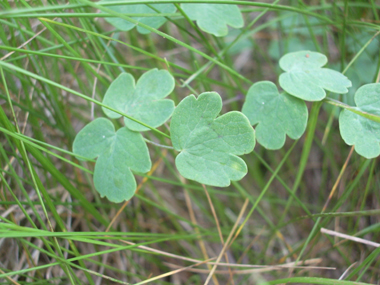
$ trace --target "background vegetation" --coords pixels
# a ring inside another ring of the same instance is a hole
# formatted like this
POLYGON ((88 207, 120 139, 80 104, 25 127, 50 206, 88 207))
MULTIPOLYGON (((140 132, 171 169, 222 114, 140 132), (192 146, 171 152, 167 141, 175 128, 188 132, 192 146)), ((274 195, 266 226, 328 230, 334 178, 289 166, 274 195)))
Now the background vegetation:
MULTIPOLYGON (((73 141, 77 132, 95 117, 103 116, 101 107, 90 102, 90 98, 101 101, 110 83, 122 72, 132 73, 136 78, 151 68, 168 69, 176 79, 176 87, 171 97, 177 104, 186 95, 216 90, 224 100, 224 112, 241 109, 244 97, 252 83, 262 80, 276 81, 280 72, 277 61, 286 52, 307 49, 324 53, 329 59, 329 67, 344 72, 354 82, 349 94, 340 99, 353 105, 352 96, 357 88, 366 83, 379 82, 380 66, 378 32, 380 28, 380 1, 363 1, 222 1, 239 4, 245 20, 244 29, 231 29, 227 37, 217 37, 204 33, 180 11, 165 15, 169 21, 159 29, 163 33, 142 35, 135 30, 120 32, 103 19, 113 14, 101 13, 91 2, 83 0, 63 1, 18 0, 0 2, 0 165, 0 284, 300 284, 380 284, 380 244, 368 244, 380 240, 380 180, 378 159, 366 160, 355 153, 341 139, 336 118, 337 110, 320 103, 309 103, 309 124, 305 135, 296 142, 287 139, 284 149, 270 152, 257 144, 254 152, 243 157, 249 168, 249 174, 242 180, 225 189, 204 186, 180 177, 174 166, 175 151, 149 145, 153 166, 148 175, 137 178, 139 183, 137 195, 126 204, 115 204, 99 197, 92 184, 93 162, 79 162, 71 153, 73 141), (364 239, 360 241, 350 241, 320 232, 322 228, 364 239), (215 266, 216 259, 228 264, 215 266)), ((145 138, 169 146, 171 141, 152 132, 144 133, 145 138)), ((167 125, 159 129, 169 134, 167 125)))

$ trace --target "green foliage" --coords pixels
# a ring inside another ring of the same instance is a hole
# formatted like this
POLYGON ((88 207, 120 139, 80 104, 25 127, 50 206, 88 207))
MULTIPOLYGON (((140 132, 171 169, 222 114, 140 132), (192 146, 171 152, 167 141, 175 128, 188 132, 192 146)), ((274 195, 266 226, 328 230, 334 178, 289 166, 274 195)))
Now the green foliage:
POLYGON ((301 99, 308 101, 319 101, 325 98, 326 94, 325 90, 336 93, 348 93, 348 87, 351 87, 351 81, 339 72, 325 68, 320 68, 327 63, 327 57, 324 55, 316 52, 306 51, 296 52, 290 53, 282 57, 279 62, 281 68, 286 72, 280 75, 279 80, 280 86, 288 93, 301 99))
POLYGON ((254 131, 250 125, 248 119, 240 112, 233 111, 216 118, 222 107, 222 101, 218 93, 212 92, 207 92, 201 94, 197 99, 191 95, 182 100, 174 112, 171 123, 171 137, 173 145, 176 150, 181 152, 176 158, 176 166, 183 177, 205 184, 216 186, 225 187, 229 185, 231 180, 235 181, 243 178, 247 172, 247 167, 244 161, 237 156, 251 152, 253 150, 255 143, 254 131))
MULTIPOLYGON (((82 0, 68 1, 0 1, 0 130, 1 240, 3 245, 0 278, 10 284, 119 284, 204 284, 243 284, 372 284, 379 280, 380 251, 348 241, 334 248, 334 237, 319 230, 337 227, 344 234, 380 241, 379 225, 375 221, 380 212, 378 159, 365 159, 378 155, 380 118, 378 104, 379 92, 366 86, 358 92, 357 107, 354 100, 355 91, 363 85, 377 81, 379 72, 379 1, 223 1, 223 4, 238 4, 247 26, 237 29, 227 27, 230 33, 222 39, 202 31, 181 11, 168 13, 160 9, 171 1, 143 1, 129 0, 104 2, 82 0), (318 51, 329 58, 328 68, 335 69, 349 78, 353 86, 346 94, 333 94, 324 88, 327 97, 318 102, 307 102, 284 91, 278 83, 278 75, 282 73, 277 61, 287 53, 302 50, 318 51), (362 258, 343 278, 340 271, 326 268, 294 270, 291 277, 286 271, 267 271, 252 278, 252 271, 235 268, 231 274, 223 274, 219 261, 212 265, 214 274, 172 270, 162 262, 168 261, 184 268, 191 263, 175 257, 189 257, 201 261, 219 254, 224 242, 228 244, 228 255, 241 259, 242 263, 261 263, 275 266, 296 254, 295 264, 301 264, 316 257, 334 261, 337 268, 344 268, 362 258), (160 126, 175 108, 172 102, 168 111, 156 102, 165 99, 160 96, 149 99, 149 95, 174 87, 174 76, 177 86, 170 99, 179 103, 190 92, 218 91, 223 101, 222 110, 213 117, 208 113, 214 103, 196 108, 205 95, 185 98, 189 109, 180 104, 173 119, 160 126), (235 151, 221 152, 244 141, 234 136, 242 129, 234 126, 236 120, 256 135, 260 143, 255 152, 237 158, 235 151), (221 189, 211 186, 204 189, 198 182, 184 179, 176 168, 176 156, 193 166, 189 173, 231 186, 221 189), (294 127, 304 126, 306 118, 296 118, 306 104, 309 110, 305 136, 277 151, 268 151, 265 147, 279 147, 294 134, 294 127), (188 149, 179 150, 173 138, 177 128, 196 155, 188 156, 188 149), (154 84, 145 73, 137 83, 142 71, 156 67, 167 69, 154 84), (333 106, 338 116, 342 108, 342 140, 338 131, 336 117, 325 112, 325 105, 333 106), (200 129, 192 124, 204 120, 196 116, 202 107, 210 122, 200 129), (102 101, 110 84, 121 72, 121 83, 102 101), (245 174, 227 166, 236 160, 239 169, 249 171, 242 181, 230 181, 245 174), (101 107, 113 118, 90 120, 90 103, 96 116, 105 116, 101 107), (128 27, 126 32, 105 22, 106 17, 128 27), (238 111, 242 107, 254 124, 255 132, 238 111), (168 21, 160 28, 149 20, 168 21), (110 202, 125 201, 135 194, 133 200, 122 205, 110 202), (346 141, 358 150, 352 156, 346 141), (214 169, 226 177, 212 177, 214 169), (254 250, 244 251, 252 239, 254 250), (126 14, 113 4, 129 9, 126 14), (90 122, 81 132, 77 127, 90 122), (250 104, 260 98, 264 104, 250 104), (251 93, 255 88, 266 91, 251 93), (233 173, 223 173, 224 167, 233 173), (136 183, 141 186, 136 194, 136 183)), ((221 23, 228 15, 217 18, 221 23)))
MULTIPOLYGON (((173 13, 177 10, 173 4, 150 4, 149 6, 145 4, 136 4, 134 5, 126 5, 106 6, 110 9, 116 12, 124 14, 145 14, 168 13, 173 13)), ((161 26, 167 21, 165 17, 160 16, 152 17, 131 17, 134 19, 153 28, 157 29, 161 26)), ((121 18, 106 18, 107 21, 118 29, 124 31, 128 31, 132 29, 137 25, 121 18)), ((137 30, 142 34, 148 34, 151 32, 143 27, 137 26, 137 30)), ((103 0, 98 4, 104 4, 108 2, 116 2, 112 0, 103 0)), ((123 1, 119 0, 117 1, 123 1)))
MULTIPOLYGON (((339 120, 340 133, 344 141, 349 145, 355 145, 355 149, 357 153, 369 159, 380 155, 380 124, 350 111, 348 110, 343 110, 340 115, 339 120)), ((372 114, 380 115, 380 84, 378 83, 364 85, 358 89, 355 95, 355 101, 358 110, 372 114)))
POLYGON ((306 128, 308 112, 305 102, 286 93, 279 93, 275 84, 269 81, 263 81, 252 85, 248 92, 242 111, 247 116, 252 126, 257 124, 256 131, 257 141, 262 145, 268 149, 279 149, 285 144, 286 134, 293 139, 297 139, 301 137, 306 128))
MULTIPOLYGON (((346 92, 351 82, 339 72, 321 67, 327 63, 327 58, 320 53, 308 51, 300 51, 287 54, 280 59, 280 66, 287 72, 280 75, 279 81, 281 86, 286 92, 279 93, 275 83, 264 81, 253 84, 249 90, 241 112, 233 111, 218 117, 222 107, 221 97, 215 92, 202 93, 198 98, 191 95, 182 100, 174 111, 174 101, 163 98, 174 90, 174 79, 168 71, 153 69, 143 74, 136 84, 132 74, 121 73, 111 84, 104 97, 103 104, 126 114, 137 121, 124 117, 125 127, 116 132, 111 122, 105 119, 95 120, 83 129, 76 137, 73 149, 76 154, 90 159, 99 157, 96 163, 94 175, 94 183, 101 196, 107 196, 111 201, 118 202, 131 198, 136 188, 136 183, 131 170, 138 172, 148 172, 151 165, 147 147, 141 135, 136 133, 149 130, 139 122, 155 128, 163 124, 173 115, 171 123, 171 138, 174 149, 180 152, 175 161, 178 171, 186 178, 208 185, 223 187, 229 186, 230 182, 242 179, 247 174, 247 166, 239 156, 251 152, 255 145, 255 132, 251 126, 256 126, 257 141, 267 149, 280 149, 285 143, 286 135, 293 139, 299 139, 305 131, 308 117, 308 111, 304 100, 317 101, 326 97, 325 89, 334 92, 346 92)), ((378 122, 369 120, 380 113, 376 103, 380 93, 378 85, 368 85, 358 90, 355 100, 358 106, 354 113, 345 109, 340 116, 340 126, 342 135, 347 144, 355 145, 358 153, 368 158, 380 155, 380 128, 378 122)), ((121 115, 103 107, 104 112, 109 118, 118 119, 121 115)))
POLYGON ((214 35, 218 37, 222 37, 228 35, 228 29, 227 25, 236 28, 240 28, 244 26, 244 21, 240 10, 237 5, 217 4, 197 4, 181 4, 181 7, 190 19, 196 21, 200 29, 206 32, 214 35))
MULTIPOLYGON (((152 69, 141 76, 136 85, 133 76, 127 73, 120 74, 112 83, 104 96, 103 103, 132 117, 154 128, 160 126, 170 118, 174 110, 174 101, 167 99, 162 99, 171 93, 174 88, 174 79, 167 70, 162 70, 152 69)), ((127 118, 124 118, 125 125, 131 130, 138 131, 146 131, 148 128, 127 118)), ((103 111, 108 117, 116 119, 122 116, 103 107, 103 111)))
POLYGON ((148 172, 151 167, 151 162, 147 146, 142 137, 139 133, 131 131, 125 127, 121 128, 116 132, 112 123, 108 120, 104 118, 98 118, 84 127, 77 135, 73 144, 73 152, 81 156, 91 159, 98 157, 95 165, 94 176, 94 184, 96 189, 102 197, 106 196, 111 201, 117 203, 128 200, 134 195, 136 188, 136 182, 131 170, 142 173, 148 172))

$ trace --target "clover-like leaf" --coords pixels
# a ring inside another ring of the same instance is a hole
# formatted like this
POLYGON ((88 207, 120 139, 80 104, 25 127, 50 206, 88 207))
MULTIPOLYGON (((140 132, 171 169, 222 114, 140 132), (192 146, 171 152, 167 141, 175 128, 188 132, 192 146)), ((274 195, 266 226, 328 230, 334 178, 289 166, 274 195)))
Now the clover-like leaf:
POLYGON ((192 20, 196 21, 200 29, 206 32, 214 35, 218 37, 226 36, 228 33, 228 25, 234 28, 240 28, 244 26, 244 21, 238 5, 222 4, 207 4, 203 3, 199 4, 196 4, 181 4, 181 7, 188 17, 192 20))
POLYGON ((91 159, 98 157, 95 165, 94 176, 94 184, 96 189, 102 197, 106 196, 110 201, 118 203, 129 199, 134 195, 136 188, 136 182, 131 170, 142 173, 148 172, 151 167, 151 161, 149 155, 148 149, 140 133, 134 132, 125 127, 121 128, 116 132, 114 126, 108 119, 103 118, 99 118, 86 125, 77 135, 73 144, 73 152, 81 156, 91 159))
POLYGON ((281 58, 279 62, 281 68, 286 72, 281 74, 279 78, 279 84, 286 92, 294 96, 307 101, 319 101, 325 98, 326 94, 325 90, 335 93, 347 93, 349 89, 346 89, 352 85, 350 80, 342 74, 334 70, 326 68, 322 68, 327 62, 327 57, 324 55, 316 52, 306 51, 300 51, 298 52, 288 53, 281 58))
POLYGON ((301 137, 306 128, 308 115, 307 107, 304 101, 289 95, 284 92, 280 94, 275 84, 269 81, 262 81, 252 85, 248 92, 242 111, 247 117, 252 125, 257 125, 255 130, 257 141, 267 149, 280 149, 285 143, 286 135, 293 139, 297 139, 301 137))
MULTIPOLYGON (((127 14, 146 14, 169 13, 173 13, 176 11, 176 7, 172 4, 150 4, 149 6, 144 4, 136 4, 132 5, 122 4, 124 5, 108 6, 106 7, 118 13, 127 14)), ((157 29, 161 26, 166 22, 166 18, 161 16, 157 16, 147 17, 137 16, 139 17, 131 17, 134 19, 153 28, 157 29)), ((105 18, 108 22, 118 29, 124 31, 128 31, 132 29, 137 24, 135 24, 123 19, 114 17, 115 18, 105 18)), ((137 26, 137 30, 142 34, 148 34, 151 32, 143 27, 137 26)), ((113 0, 104 0, 98 3, 102 4, 109 2, 116 2, 113 0)), ((125 4, 125 0, 123 1, 125 4)))
MULTIPOLYGON (((340 113, 339 120, 339 126, 341 135, 344 141, 349 145, 355 145, 355 151, 366 158, 370 159, 380 155, 380 123, 371 120, 345 109, 340 113)), ((363 86, 358 89, 355 95, 355 101, 358 110, 379 116, 380 114, 380 83, 374 83, 372 84, 368 84, 363 86)))
POLYGON ((251 152, 253 150, 255 143, 254 131, 245 115, 240 112, 233 111, 216 118, 222 108, 222 101, 220 95, 214 92, 203 93, 196 99, 194 95, 191 95, 182 100, 176 108, 171 121, 171 137, 173 146, 176 150, 181 152, 176 158, 175 162, 178 170, 184 177, 205 184, 222 187, 230 186, 230 180, 236 181, 241 179, 247 174, 247 167, 244 161, 237 156, 251 152))
MULTIPOLYGON (((112 83, 104 96, 103 103, 132 117, 152 127, 157 127, 168 121, 174 110, 174 101, 167 99, 162 99, 172 92, 174 88, 174 79, 167 70, 162 70, 152 69, 141 76, 136 85, 133 76, 127 73, 120 74, 112 83)), ((126 127, 134 131, 145 131, 150 129, 125 117, 124 119, 126 127)), ((103 107, 104 113, 111 118, 119 118, 122 116, 103 107)))

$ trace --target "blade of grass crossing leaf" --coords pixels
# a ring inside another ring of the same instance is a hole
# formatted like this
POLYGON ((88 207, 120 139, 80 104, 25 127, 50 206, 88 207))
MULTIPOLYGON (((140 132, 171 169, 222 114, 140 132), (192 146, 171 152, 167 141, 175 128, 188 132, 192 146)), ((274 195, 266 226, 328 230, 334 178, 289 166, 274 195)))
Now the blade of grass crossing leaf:
POLYGON ((289 197, 287 204, 282 215, 279 220, 278 224, 281 224, 285 217, 290 207, 293 200, 293 196, 294 196, 300 184, 306 167, 310 152, 318 120, 318 116, 320 108, 322 104, 321 102, 315 102, 312 106, 309 117, 309 121, 305 138, 305 140, 302 151, 300 160, 299 167, 295 180, 292 190, 293 195, 289 197))
POLYGON ((71 93, 84 99, 91 102, 110 110, 127 118, 133 121, 146 127, 159 134, 168 138, 170 138, 171 137, 162 132, 131 117, 124 113, 110 107, 96 100, 82 94, 72 89, 66 87, 62 85, 50 80, 20 68, 10 64, 0 61, 0 66, 3 66, 9 69, 14 70, 21 73, 36 79, 54 86, 71 93))
MULTIPOLYGON (((228 51, 234 44, 238 42, 238 41, 245 32, 250 30, 251 27, 263 16, 269 11, 269 7, 262 12, 253 20, 247 26, 243 28, 242 32, 230 43, 223 50, 217 54, 216 55, 220 58, 225 55, 228 51)), ((184 83, 183 81, 182 87, 183 87, 189 84, 200 74, 210 66, 210 70, 214 64, 216 64, 210 61, 209 61, 188 78, 184 83)), ((277 4, 280 0, 276 0, 271 4, 273 5, 277 4)))
MULTIPOLYGON (((186 20, 191 27, 195 30, 198 35, 202 40, 205 45, 208 46, 209 50, 216 56, 218 55, 216 50, 214 48, 205 37, 198 27, 198 26, 194 24, 192 20, 190 20, 186 13, 183 10, 179 4, 175 3, 174 5, 180 13, 186 20)), ((221 60, 221 58, 218 59, 221 60)))
POLYGON ((161 36, 178 44, 194 52, 215 63, 227 71, 244 81, 250 83, 251 81, 235 71, 235 70, 216 60, 204 53, 181 41, 180 41, 173 37, 169 35, 159 31, 156 29, 152 28, 149 26, 124 15, 120 13, 114 12, 110 9, 105 7, 86 0, 78 0, 81 1, 81 2, 93 7, 109 13, 114 15, 120 18, 128 21, 132 23, 137 24, 142 27, 161 36))

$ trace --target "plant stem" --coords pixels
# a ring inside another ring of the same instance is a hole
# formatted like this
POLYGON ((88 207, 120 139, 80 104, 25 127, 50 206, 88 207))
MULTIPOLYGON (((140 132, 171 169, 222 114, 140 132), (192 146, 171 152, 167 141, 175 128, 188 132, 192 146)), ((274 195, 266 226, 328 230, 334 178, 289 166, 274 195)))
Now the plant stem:
POLYGON ((170 146, 163 145, 152 141, 145 138, 144 139, 146 142, 162 148, 169 149, 173 149, 174 151, 174 147, 170 146))

